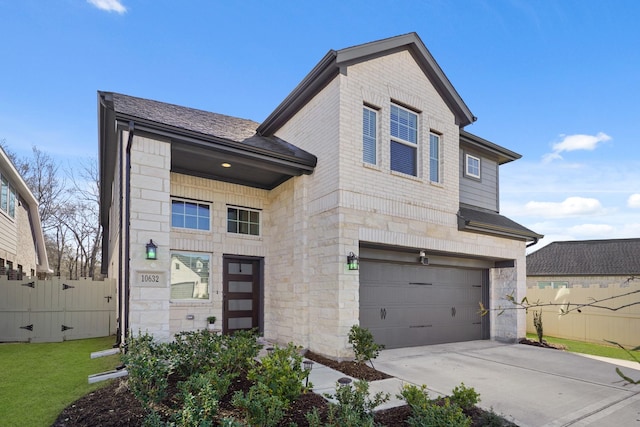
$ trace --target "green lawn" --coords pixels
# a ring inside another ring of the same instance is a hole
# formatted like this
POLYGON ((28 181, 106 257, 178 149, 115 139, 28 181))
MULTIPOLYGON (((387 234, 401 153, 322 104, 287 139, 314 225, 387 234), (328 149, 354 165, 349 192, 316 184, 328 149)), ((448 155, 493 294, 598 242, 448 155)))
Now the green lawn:
POLYGON ((90 359, 91 352, 111 349, 115 341, 115 337, 104 337, 91 339, 68 341, 60 343, 12 343, 0 344, 0 425, 5 426, 50 426, 64 408, 77 399, 106 383, 88 384, 88 375, 94 374, 110 370, 120 364, 119 355, 90 359))
MULTIPOLYGON (((570 340, 559 338, 544 336, 544 338, 548 343, 561 344, 567 347, 567 351, 605 357, 627 360, 634 361, 634 359, 626 352, 622 348, 607 345, 604 341, 602 345, 570 340)), ((527 334, 527 337, 534 340, 537 340, 537 334, 527 334)), ((640 359, 640 352, 638 351, 632 352, 639 361, 640 359)))

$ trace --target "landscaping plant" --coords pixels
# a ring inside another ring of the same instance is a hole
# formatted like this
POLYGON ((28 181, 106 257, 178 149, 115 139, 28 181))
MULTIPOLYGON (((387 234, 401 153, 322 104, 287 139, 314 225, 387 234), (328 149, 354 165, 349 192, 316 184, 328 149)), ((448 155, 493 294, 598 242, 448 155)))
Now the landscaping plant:
POLYGON ((306 391, 303 385, 309 374, 309 371, 302 369, 302 362, 303 358, 300 352, 301 348, 290 343, 286 348, 275 346, 271 352, 266 356, 262 358, 260 364, 256 364, 248 371, 247 378, 258 383, 266 385, 269 389, 271 394, 278 397, 284 401, 287 405, 299 397, 302 392, 306 391))
POLYGON ((348 336, 348 342, 353 345, 353 348, 355 355, 356 362, 360 363, 369 362, 375 370, 372 360, 378 356, 381 349, 384 349, 384 345, 378 344, 375 341, 372 334, 368 329, 360 327, 359 325, 353 325, 350 330, 348 336))
POLYGON ((535 328, 539 343, 543 344, 543 333, 542 314, 542 310, 538 311, 533 311, 533 323, 535 328))
POLYGON ((376 393, 371 399, 369 395, 369 384, 365 381, 356 381, 353 386, 350 384, 342 385, 337 382, 335 395, 327 395, 328 398, 337 400, 338 404, 330 403, 326 423, 322 424, 320 416, 316 409, 307 415, 307 420, 311 427, 348 427, 375 426, 373 409, 389 400, 389 394, 380 392, 376 393))

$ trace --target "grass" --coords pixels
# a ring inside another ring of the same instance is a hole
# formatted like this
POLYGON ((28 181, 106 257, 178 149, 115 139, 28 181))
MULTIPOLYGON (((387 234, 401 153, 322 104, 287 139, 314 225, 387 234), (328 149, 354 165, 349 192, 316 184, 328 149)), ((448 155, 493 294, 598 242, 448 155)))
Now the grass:
MULTIPOLYGON (((605 344, 599 344, 576 341, 560 338, 545 336, 543 337, 547 342, 555 344, 563 344, 567 349, 567 351, 598 356, 634 361, 634 359, 626 352, 620 348, 605 344)), ((537 334, 528 333, 527 337, 534 340, 537 340, 537 334)), ((636 358, 640 359, 640 351, 634 351, 636 358)))
POLYGON ((90 339, 69 341, 58 343, 12 343, 0 344, 0 425, 5 426, 50 426, 65 407, 84 395, 100 387, 106 383, 88 384, 88 375, 94 374, 110 370, 120 364, 120 357, 116 355, 94 359, 89 358, 91 352, 110 349, 115 342, 114 336, 90 339))

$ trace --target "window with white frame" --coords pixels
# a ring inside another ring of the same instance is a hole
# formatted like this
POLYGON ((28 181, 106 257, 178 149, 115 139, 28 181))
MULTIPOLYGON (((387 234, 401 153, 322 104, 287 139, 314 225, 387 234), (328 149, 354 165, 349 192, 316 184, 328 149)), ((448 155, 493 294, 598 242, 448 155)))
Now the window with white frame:
POLYGON ((541 289, 549 288, 553 289, 557 289, 568 288, 569 283, 567 282, 569 281, 541 281, 539 282, 538 283, 538 288, 541 289))
POLYGON ((256 236, 260 236, 260 211, 252 209, 228 206, 227 225, 227 232, 232 233, 243 234, 256 236))
POLYGON ((390 151, 391 170, 415 176, 418 176, 418 115, 404 108, 392 104, 390 114, 390 134, 391 138, 390 151))
POLYGON ((1 179, 0 200, 0 208, 11 217, 15 219, 16 211, 15 213, 16 204, 16 200, 18 196, 16 189, 12 186, 6 176, 2 175, 1 179))
POLYGON ((377 111, 364 105, 363 110, 363 161, 370 164, 377 164, 377 111))
POLYGON ((178 200, 172 200, 172 227, 183 228, 206 231, 210 231, 210 205, 206 203, 178 200))
POLYGON ((210 271, 210 254, 194 253, 171 252, 171 261, 170 298, 173 300, 208 300, 210 295, 209 287, 210 271))
POLYGON ((465 154, 465 172, 467 176, 475 178, 480 179, 480 158, 473 156, 469 154, 465 154))
POLYGON ((440 162, 441 158, 440 153, 440 135, 433 133, 430 133, 429 154, 429 171, 430 181, 436 183, 440 183, 440 162))

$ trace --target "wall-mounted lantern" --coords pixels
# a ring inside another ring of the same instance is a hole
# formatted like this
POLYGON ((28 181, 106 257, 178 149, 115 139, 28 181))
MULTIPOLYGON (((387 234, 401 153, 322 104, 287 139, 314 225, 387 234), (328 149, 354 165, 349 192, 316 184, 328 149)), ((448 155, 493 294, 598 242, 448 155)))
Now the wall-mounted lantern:
POLYGON ((154 243, 152 239, 150 239, 149 243, 146 244, 146 259, 153 260, 157 259, 157 245, 155 244, 154 243))
POLYGON ((419 262, 424 265, 429 265, 429 261, 424 250, 421 250, 419 254, 419 262))
POLYGON ((350 252, 347 257, 347 260, 348 270, 358 270, 359 268, 359 258, 352 252, 350 252))

